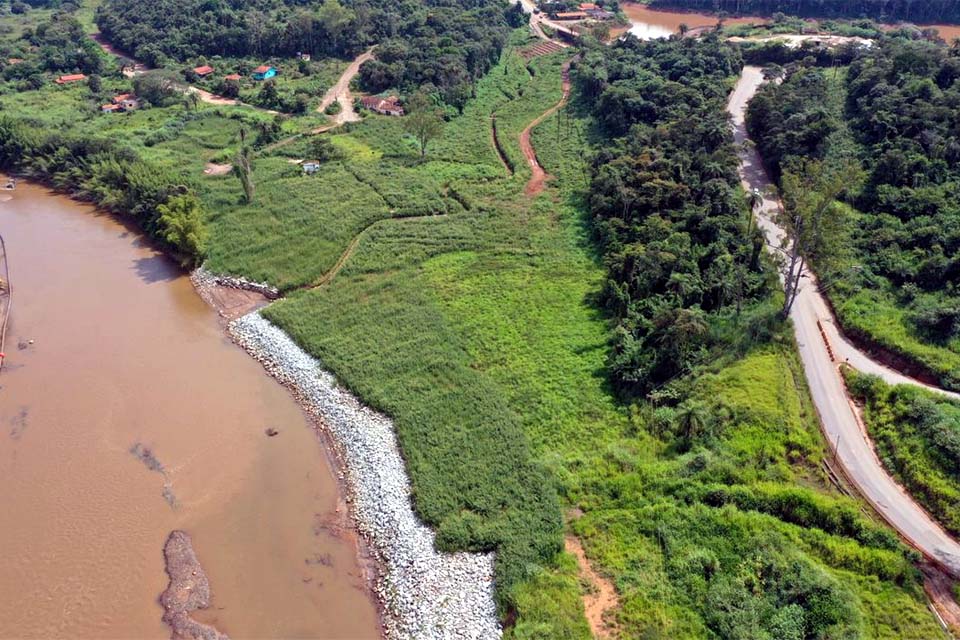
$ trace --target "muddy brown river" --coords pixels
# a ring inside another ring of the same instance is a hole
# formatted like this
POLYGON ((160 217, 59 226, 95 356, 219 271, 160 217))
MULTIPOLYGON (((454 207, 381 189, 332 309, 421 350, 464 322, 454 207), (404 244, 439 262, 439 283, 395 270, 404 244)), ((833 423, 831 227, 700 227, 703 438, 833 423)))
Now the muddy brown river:
POLYGON ((0 191, 0 230, 7 244, 14 295, 4 368, 0 376, 0 634, 4 638, 169 638, 157 599, 167 584, 161 549, 173 529, 187 530, 211 583, 213 606, 195 617, 236 638, 378 638, 378 617, 327 451, 290 395, 226 337, 215 313, 202 302, 183 273, 116 220, 41 188, 21 183, 14 192, 0 191), (264 434, 269 427, 280 431, 274 438, 264 434))
MULTIPOLYGON (((718 16, 714 14, 656 9, 651 9, 645 4, 633 2, 621 2, 621 9, 629 19, 631 24, 629 31, 641 39, 647 39, 667 37, 679 31, 681 24, 685 24, 692 29, 717 25, 718 16)), ((937 29, 941 38, 950 43, 955 39, 960 37, 960 25, 923 24, 917 26, 924 28, 929 27, 937 29)), ((758 16, 728 16, 723 19, 725 24, 729 25, 753 23, 758 24, 766 22, 769 18, 758 16)), ((895 28, 897 25, 883 25, 888 28, 895 28)))

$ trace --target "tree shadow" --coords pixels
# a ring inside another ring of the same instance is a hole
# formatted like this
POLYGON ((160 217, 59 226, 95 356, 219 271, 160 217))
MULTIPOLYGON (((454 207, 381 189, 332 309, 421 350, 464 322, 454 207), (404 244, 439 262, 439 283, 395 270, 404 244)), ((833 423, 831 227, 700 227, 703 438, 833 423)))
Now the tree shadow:
POLYGON ((148 284, 173 281, 182 275, 181 270, 167 256, 160 254, 138 258, 133 261, 133 268, 141 280, 148 284))

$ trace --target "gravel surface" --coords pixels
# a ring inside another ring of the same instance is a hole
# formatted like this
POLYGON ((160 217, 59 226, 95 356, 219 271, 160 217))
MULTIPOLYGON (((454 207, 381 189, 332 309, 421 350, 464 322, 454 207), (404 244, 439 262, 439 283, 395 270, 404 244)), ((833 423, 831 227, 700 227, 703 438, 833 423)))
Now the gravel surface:
POLYGON ((231 322, 228 329, 236 342, 262 363, 266 370, 293 391, 308 411, 317 417, 330 435, 343 462, 349 501, 359 529, 381 565, 375 591, 382 604, 384 630, 388 640, 477 639, 500 638, 501 632, 494 604, 493 554, 459 553, 439 553, 434 548, 434 532, 419 521, 412 509, 410 485, 390 419, 360 404, 352 395, 337 385, 333 376, 321 368, 318 361, 303 351, 285 333, 254 312, 231 322))
POLYGON ((164 547, 164 554, 166 569, 170 579, 168 587, 160 596, 160 602, 164 610, 163 621, 171 627, 173 640, 229 640, 228 636, 221 633, 212 626, 195 621, 189 616, 192 612, 210 607, 210 589, 208 580, 195 554, 190 536, 183 531, 175 530, 170 535, 164 547))

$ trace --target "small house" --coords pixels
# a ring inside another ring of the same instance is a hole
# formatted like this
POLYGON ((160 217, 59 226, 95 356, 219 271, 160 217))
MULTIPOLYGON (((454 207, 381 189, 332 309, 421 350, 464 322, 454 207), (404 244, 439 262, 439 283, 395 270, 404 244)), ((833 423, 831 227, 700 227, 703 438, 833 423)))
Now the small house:
POLYGON ((202 78, 206 77, 214 72, 214 68, 208 65, 205 65, 194 68, 193 71, 196 75, 202 78))
POLYGON ((565 21, 569 21, 582 20, 588 17, 586 13, 582 11, 576 11, 574 12, 559 12, 555 14, 554 19, 559 20, 565 21))
POLYGON ((600 9, 599 5, 592 3, 579 3, 579 10, 585 12, 600 9))
POLYGON ((120 105, 112 103, 108 103, 110 104, 105 104, 101 106, 101 112, 106 113, 112 113, 119 112, 122 110, 120 105))
POLYGON ((235 73, 224 76, 224 80, 231 81, 240 81, 241 79, 241 75, 236 73, 235 73))
POLYGON ((311 54, 307 53, 298 53, 297 55, 298 59, 302 61, 307 62, 311 61, 311 54))
POLYGON ((115 95, 112 100, 112 104, 119 105, 122 110, 128 111, 137 109, 140 106, 138 97, 128 93, 115 95))
POLYGON ((277 76, 277 71, 275 67, 267 65, 261 65, 253 70, 252 74, 253 80, 262 81, 277 76))
POLYGON ((384 98, 377 96, 366 96, 361 99, 361 105, 368 110, 384 115, 396 116, 400 116, 404 115, 404 111, 396 96, 391 96, 384 98))
POLYGON ((61 76, 55 81, 57 84, 64 85, 81 81, 85 80, 86 76, 83 74, 70 74, 61 76))
POLYGON ((21 58, 8 58, 7 61, 8 65, 15 65, 23 63, 25 60, 21 58))
POLYGON ((319 162, 313 161, 306 161, 301 164, 303 171, 306 175, 311 175, 316 174, 319 170, 321 166, 319 162))

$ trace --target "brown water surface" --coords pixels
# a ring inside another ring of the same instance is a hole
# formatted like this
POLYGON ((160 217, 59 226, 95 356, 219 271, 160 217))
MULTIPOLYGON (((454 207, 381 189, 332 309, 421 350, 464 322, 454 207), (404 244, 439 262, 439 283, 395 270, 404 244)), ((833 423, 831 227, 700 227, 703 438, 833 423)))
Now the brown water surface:
POLYGON ((213 604, 201 617, 235 638, 378 638, 378 619, 357 554, 355 536, 344 518, 331 465, 307 419, 286 391, 265 374, 259 365, 227 340, 214 312, 197 297, 187 278, 166 259, 109 216, 22 182, 14 193, 0 191, 0 230, 7 243, 14 299, 0 389, 0 636, 10 638, 167 638, 157 598, 167 583, 162 557, 164 541, 173 528, 188 530, 212 586, 213 604), (149 449, 163 470, 152 470, 129 450, 137 443, 149 449), (269 426, 280 431, 276 438, 264 435, 269 426))
MULTIPOLYGON (((681 24, 685 24, 691 29, 716 26, 719 18, 715 14, 652 9, 644 4, 629 2, 622 2, 621 9, 631 22, 629 31, 641 39, 648 39, 666 37, 678 32, 681 24)), ((942 38, 949 44, 956 38, 960 38, 960 25, 925 24, 916 26, 923 28, 936 28, 942 38)), ((743 24, 759 24, 768 22, 769 18, 757 16, 724 17, 724 23, 728 25, 743 24)), ((882 25, 888 28, 894 28, 900 25, 882 25)))
MULTIPOLYGON (((649 39, 667 37, 678 32, 681 24, 685 24, 691 29, 716 26, 719 16, 708 14, 691 12, 659 10, 651 9, 647 5, 629 2, 622 2, 621 9, 631 22, 631 27, 629 31, 641 39, 649 39)), ((726 17, 723 22, 727 25, 756 23, 757 24, 767 22, 766 18, 752 16, 726 17)))

